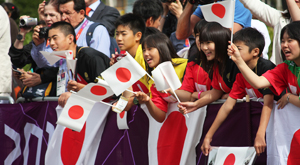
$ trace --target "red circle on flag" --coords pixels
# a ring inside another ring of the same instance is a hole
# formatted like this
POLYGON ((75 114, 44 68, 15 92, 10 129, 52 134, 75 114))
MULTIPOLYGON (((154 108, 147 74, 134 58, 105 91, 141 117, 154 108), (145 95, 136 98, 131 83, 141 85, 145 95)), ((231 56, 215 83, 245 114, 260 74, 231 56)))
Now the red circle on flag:
POLYGON ((123 111, 119 114, 121 119, 124 117, 125 113, 125 111, 123 111))
POLYGON ((68 112, 69 117, 76 120, 77 119, 81 118, 83 116, 84 112, 83 108, 82 107, 78 105, 75 105, 71 107, 68 112))
POLYGON ((224 6, 220 4, 216 4, 212 5, 211 9, 214 14, 220 18, 223 18, 225 16, 226 10, 224 6))
POLYGON ((223 165, 234 165, 235 161, 235 155, 232 153, 228 155, 225 160, 223 165))
POLYGON ((125 83, 126 82, 128 82, 131 78, 131 72, 126 68, 121 67, 117 69, 116 72, 116 76, 118 80, 125 83))
POLYGON ((90 90, 92 94, 93 93, 95 95, 102 96, 106 94, 107 94, 107 89, 105 87, 97 85, 93 86, 90 90))

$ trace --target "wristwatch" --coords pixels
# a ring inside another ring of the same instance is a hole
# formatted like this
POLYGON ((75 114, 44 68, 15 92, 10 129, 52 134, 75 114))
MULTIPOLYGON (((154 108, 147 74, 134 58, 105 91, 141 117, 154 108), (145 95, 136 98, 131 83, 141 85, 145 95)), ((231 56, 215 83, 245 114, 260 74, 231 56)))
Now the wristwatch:
POLYGON ((16 39, 20 41, 24 41, 24 39, 23 35, 19 34, 18 34, 16 38, 16 39))
POLYGON ((134 96, 133 104, 138 105, 139 103, 138 99, 135 97, 134 96))

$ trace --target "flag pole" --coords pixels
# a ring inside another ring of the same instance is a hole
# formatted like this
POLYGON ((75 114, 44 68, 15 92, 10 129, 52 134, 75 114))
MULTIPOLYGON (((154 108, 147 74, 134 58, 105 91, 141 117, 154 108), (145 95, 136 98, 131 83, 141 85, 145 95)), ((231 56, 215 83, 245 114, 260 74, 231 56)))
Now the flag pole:
POLYGON ((234 22, 235 8, 235 0, 233 0, 233 11, 232 18, 233 16, 232 21, 233 19, 232 25, 231 38, 231 44, 232 46, 233 36, 234 22))
MULTIPOLYGON (((173 90, 174 95, 179 103, 181 103, 181 102, 178 97, 175 91, 171 88, 172 92, 173 90)), ((187 114, 184 115, 188 118, 189 118, 189 115, 187 114)), ((167 93, 166 90, 165 92, 167 93)))

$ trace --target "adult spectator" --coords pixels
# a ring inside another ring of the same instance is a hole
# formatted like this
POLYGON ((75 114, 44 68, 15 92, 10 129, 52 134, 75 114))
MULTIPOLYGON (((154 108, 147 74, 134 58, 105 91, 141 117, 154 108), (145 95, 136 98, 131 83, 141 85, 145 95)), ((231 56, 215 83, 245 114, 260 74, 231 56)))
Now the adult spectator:
POLYGON ((160 0, 136 0, 133 6, 133 14, 135 14, 141 16, 144 20, 147 28, 148 27, 153 27, 158 28, 161 32, 164 24, 165 18, 166 17, 161 17, 163 13, 163 8, 162 4, 160 0))
POLYGON ((8 51, 10 47, 11 41, 10 34, 9 19, 7 14, 3 8, 4 7, 0 6, 0 21, 2 24, 0 30, 0 69, 0 95, 3 96, 9 96, 12 90, 11 87, 12 79, 12 75, 10 58, 8 54, 8 51))
POLYGON ((89 46, 103 53, 107 56, 110 57, 110 39, 109 34, 107 30, 103 25, 99 25, 94 29, 93 34, 91 41, 87 44, 86 35, 89 28, 94 22, 86 18, 85 5, 85 1, 83 0, 58 0, 59 8, 62 17, 62 21, 64 21, 70 23, 75 29, 76 37, 76 41, 77 45, 84 46, 89 46))
MULTIPOLYGON (((290 15, 289 10, 281 11, 271 7, 263 2, 259 0, 240 0, 244 5, 245 7, 251 11, 251 12, 256 18, 264 23, 268 26, 272 27, 274 29, 273 34, 273 42, 272 55, 270 59, 273 63, 277 65, 281 63, 285 60, 285 59, 286 58, 281 56, 281 46, 280 33, 282 28, 286 25, 292 21, 290 15)), ((299 0, 296 6, 300 7, 299 0)))
MULTIPOLYGON (((185 39, 191 35, 193 31, 192 31, 196 23, 202 19, 206 19, 203 16, 202 12, 200 7, 199 6, 193 14, 193 6, 197 0, 189 0, 189 1, 185 7, 183 12, 180 17, 178 21, 176 33, 176 38, 180 40, 185 39)), ((249 10, 247 10, 239 0, 235 0, 235 11, 234 20, 233 33, 243 28, 252 26, 251 25, 251 20, 252 16, 249 10)), ((201 6, 202 5, 203 5, 215 2, 218 0, 202 0, 201 6)))
POLYGON ((109 33, 109 35, 113 37, 115 32, 115 27, 114 25, 117 19, 120 15, 119 11, 115 8, 106 5, 100 0, 85 0, 86 8, 86 15, 91 18, 94 22, 99 22, 104 25, 107 29, 109 33))
POLYGON ((7 13, 9 17, 10 25, 11 40, 11 44, 13 44, 16 39, 18 32, 18 27, 15 21, 19 18, 19 9, 14 4, 10 3, 3 3, 1 4, 3 8, 4 8, 7 13))

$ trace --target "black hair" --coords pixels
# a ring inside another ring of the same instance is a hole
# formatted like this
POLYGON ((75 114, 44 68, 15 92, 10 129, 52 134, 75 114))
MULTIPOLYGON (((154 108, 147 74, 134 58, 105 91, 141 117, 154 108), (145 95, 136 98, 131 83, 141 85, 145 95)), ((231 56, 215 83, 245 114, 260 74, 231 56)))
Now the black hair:
POLYGON ((84 10, 85 12, 86 4, 85 6, 85 1, 83 0, 59 0, 57 1, 58 5, 64 4, 72 1, 74 2, 74 9, 76 12, 80 12, 80 10, 84 10))
POLYGON ((160 32, 157 28, 151 27, 146 27, 144 33, 143 34, 143 38, 147 37, 149 35, 157 33, 161 33, 160 32))
MULTIPOLYGON (((299 30, 300 25, 300 21, 295 21, 293 22, 292 22, 288 24, 282 28, 280 36, 280 40, 284 39, 283 38, 284 33, 287 33, 290 38, 295 40, 297 41, 299 46, 300 46, 300 28, 299 30)), ((283 52, 281 49, 281 52, 283 60, 285 60, 285 57, 283 52)))
MULTIPOLYGON (((155 48, 157 49, 159 53, 160 59, 159 63, 165 62, 167 61, 171 61, 174 67, 180 64, 173 63, 172 60, 172 58, 180 58, 177 54, 175 48, 174 48, 172 43, 168 37, 163 33, 161 32, 157 32, 159 33, 154 33, 149 35, 146 37, 145 38, 142 43, 142 48, 144 51, 146 45, 148 49, 149 48, 155 48)), ((148 64, 146 62, 146 70, 151 76, 151 70, 152 72, 153 68, 149 68, 148 64)))
POLYGON ((17 20, 20 16, 20 12, 18 8, 12 3, 3 3, 0 5, 2 5, 5 10, 6 10, 7 14, 11 13, 11 18, 15 20, 17 20))
POLYGON ((206 72, 209 72, 211 66, 219 66, 220 74, 222 75, 224 70, 225 70, 226 61, 228 58, 227 52, 228 46, 229 45, 228 41, 230 41, 231 31, 227 28, 225 28, 218 23, 216 22, 208 22, 203 28, 200 34, 200 43, 210 41, 214 42, 215 46, 215 59, 211 61, 207 61, 207 60, 206 56, 202 50, 199 52, 202 53, 201 58, 202 66, 206 72))
POLYGON ((133 6, 133 13, 140 16, 144 19, 145 23, 151 16, 153 19, 153 21, 157 20, 163 13, 163 7, 160 1, 161 0, 136 0, 133 6))
POLYGON ((243 29, 236 32, 233 37, 233 43, 241 41, 242 42, 249 47, 249 54, 253 49, 258 48, 259 50, 259 55, 257 56, 261 56, 263 50, 265 45, 265 41, 263 35, 256 29, 250 27, 243 29))
POLYGON ((194 27, 194 34, 199 33, 200 33, 204 26, 208 23, 205 19, 202 19, 196 23, 194 27))
POLYGON ((56 22, 51 25, 51 27, 49 27, 48 31, 50 31, 52 29, 58 29, 66 36, 68 36, 70 34, 74 36, 74 39, 73 41, 76 45, 76 36, 75 31, 72 25, 69 23, 62 21, 58 21, 60 22, 56 22))
MULTIPOLYGON (((189 53, 189 57, 190 57, 194 56, 195 64, 201 65, 200 64, 201 60, 200 56, 204 54, 202 54, 200 53, 200 49, 199 51, 196 44, 196 40, 195 42, 195 46, 193 46, 193 48, 194 49, 190 49, 188 55, 189 53)), ((203 28, 208 22, 205 20, 203 19, 199 21, 195 24, 194 29, 195 38, 197 33, 198 34, 199 33, 198 39, 200 36, 200 34, 203 28)), ((192 48, 192 46, 190 47, 192 48)), ((200 43, 200 40, 199 41, 200 43)))
MULTIPOLYGON (((140 33, 144 34, 146 26, 145 27, 145 23, 141 17, 137 15, 130 13, 124 15, 119 17, 116 21, 115 23, 115 27, 118 28, 118 26, 122 25, 123 26, 127 26, 132 30, 134 35, 138 32, 142 32, 140 33)), ((143 34, 140 41, 141 43, 143 36, 143 34)))

